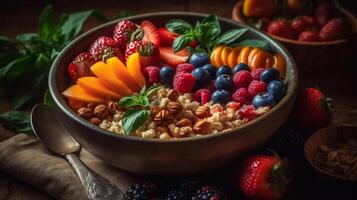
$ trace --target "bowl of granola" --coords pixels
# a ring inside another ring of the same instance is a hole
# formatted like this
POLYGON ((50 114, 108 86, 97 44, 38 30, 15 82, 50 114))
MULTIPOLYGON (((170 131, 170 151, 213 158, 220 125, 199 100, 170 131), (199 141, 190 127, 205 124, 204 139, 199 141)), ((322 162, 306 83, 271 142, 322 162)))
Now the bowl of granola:
POLYGON ((70 43, 60 54, 51 67, 49 82, 50 93, 55 101, 55 109, 58 117, 72 135, 86 150, 107 163, 125 170, 147 174, 184 174, 210 170, 226 164, 238 156, 263 144, 282 124, 288 116, 294 104, 298 77, 294 61, 284 47, 263 33, 242 24, 215 16, 196 13, 170 12, 139 15, 106 23, 83 34, 70 43))

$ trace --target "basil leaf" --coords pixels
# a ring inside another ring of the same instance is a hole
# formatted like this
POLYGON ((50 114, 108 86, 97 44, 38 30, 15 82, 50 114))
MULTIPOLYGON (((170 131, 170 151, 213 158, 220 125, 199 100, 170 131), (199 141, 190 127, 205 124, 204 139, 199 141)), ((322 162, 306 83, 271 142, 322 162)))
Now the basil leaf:
POLYGON ((15 38, 22 43, 27 44, 36 44, 40 42, 41 41, 40 36, 36 33, 27 33, 19 35, 15 38))
POLYGON ((174 32, 180 34, 184 34, 189 32, 194 28, 189 23, 183 20, 179 19, 172 19, 166 23, 166 27, 169 31, 174 32))
POLYGON ((122 123, 122 127, 124 131, 125 134, 129 134, 135 131, 142 125, 143 125, 148 118, 150 114, 150 111, 148 110, 131 109, 131 110, 126 111, 123 117, 122 123))
POLYGON ((46 71, 49 71, 51 65, 51 61, 50 60, 47 56, 42 53, 40 53, 36 61, 35 65, 38 69, 46 71))
POLYGON ((174 52, 177 52, 185 48, 193 39, 193 37, 185 35, 181 35, 175 39, 173 43, 173 48, 174 52))
POLYGON ((146 91, 144 94, 145 96, 149 97, 154 93, 160 89, 162 87, 159 85, 155 85, 153 86, 152 86, 147 90, 146 91))
POLYGON ((56 32, 56 26, 54 22, 54 16, 53 7, 52 5, 48 5, 43 11, 40 17, 39 24, 39 34, 42 39, 47 40, 56 32))
POLYGON ((0 123, 7 129, 13 131, 17 133, 19 132, 24 133, 33 133, 32 130, 31 126, 30 119, 29 115, 25 113, 17 111, 9 111, 11 112, 4 113, 0 115, 0 123))
POLYGON ((264 50, 269 50, 269 44, 268 42, 264 40, 252 39, 246 39, 248 40, 244 40, 238 43, 239 46, 249 46, 263 49, 264 50))
POLYGON ((54 101, 51 95, 50 94, 49 90, 47 89, 44 95, 43 100, 44 104, 45 104, 51 108, 54 106, 54 101))
POLYGON ((224 44, 228 45, 238 40, 247 30, 248 29, 233 29, 226 32, 217 38, 216 45, 223 44, 224 44))
POLYGON ((119 105, 124 106, 126 106, 133 101, 135 101, 136 97, 135 99, 135 96, 127 96, 122 98, 121 98, 119 102, 119 105))
POLYGON ((210 31, 210 35, 217 36, 221 34, 221 29, 218 18, 216 15, 209 15, 209 16, 203 19, 202 21, 202 25, 204 26, 208 26, 210 31))
POLYGON ((12 79, 16 79, 19 76, 30 71, 33 71, 34 69, 32 65, 34 60, 33 57, 29 56, 24 56, 26 57, 21 57, 16 59, 9 63, 7 65, 0 69, 0 82, 6 80, 12 79))

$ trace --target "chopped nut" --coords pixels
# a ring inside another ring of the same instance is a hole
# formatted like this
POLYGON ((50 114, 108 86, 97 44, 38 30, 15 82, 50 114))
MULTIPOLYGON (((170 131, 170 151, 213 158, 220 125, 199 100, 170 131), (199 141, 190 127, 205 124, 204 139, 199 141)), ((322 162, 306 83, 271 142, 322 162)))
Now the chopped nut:
POLYGON ((108 108, 110 112, 110 113, 114 115, 117 111, 119 108, 118 103, 113 101, 110 101, 108 104, 108 108))
POLYGON ((176 126, 181 127, 187 126, 192 127, 192 121, 186 118, 184 118, 180 120, 176 123, 176 126))
POLYGON ((196 115, 190 110, 185 110, 180 117, 182 118, 186 118, 192 121, 193 122, 197 121, 198 119, 196 115))
POLYGON ((89 119, 89 123, 90 122, 95 125, 99 126, 101 124, 102 120, 96 117, 93 117, 89 119))
POLYGON ((151 106, 150 108, 150 112, 152 116, 156 116, 161 110, 162 109, 158 106, 151 106))
POLYGON ((211 127, 211 123, 206 120, 200 120, 198 121, 197 121, 193 127, 193 129, 196 133, 201 134, 205 134, 209 133, 211 127))
POLYGON ((161 133, 161 134, 164 133, 170 133, 170 129, 169 131, 168 127, 164 126, 159 126, 157 127, 156 128, 156 132, 161 133))
POLYGON ((167 104, 167 109, 169 110, 171 114, 176 115, 174 114, 179 114, 182 110, 182 106, 179 102, 171 101, 167 104))
POLYGON ((161 139, 169 139, 172 137, 167 133, 163 133, 158 137, 161 139))
POLYGON ((88 108, 84 107, 81 108, 77 111, 78 115, 85 119, 91 119, 89 118, 93 117, 94 114, 92 110, 88 108))
POLYGON ((156 116, 155 114, 154 120, 155 124, 166 124, 170 122, 172 118, 172 117, 168 110, 161 110, 156 116))
POLYGON ((178 132, 173 132, 173 136, 177 138, 187 137, 188 136, 193 133, 192 127, 188 126, 183 126, 185 127, 181 127, 178 132))
POLYGON ((96 106, 96 104, 94 103, 89 103, 87 104, 87 108, 88 108, 92 110, 94 110, 96 106))
POLYGON ((200 106, 196 109, 195 114, 200 118, 208 117, 211 113, 210 112, 210 108, 207 106, 200 106))
POLYGON ((109 115, 109 111, 108 107, 103 104, 100 104, 96 106, 94 110, 94 114, 98 117, 103 119, 107 117, 109 115))
POLYGON ((172 101, 177 101, 177 100, 179 96, 177 92, 174 90, 172 89, 168 92, 167 97, 168 98, 172 101))

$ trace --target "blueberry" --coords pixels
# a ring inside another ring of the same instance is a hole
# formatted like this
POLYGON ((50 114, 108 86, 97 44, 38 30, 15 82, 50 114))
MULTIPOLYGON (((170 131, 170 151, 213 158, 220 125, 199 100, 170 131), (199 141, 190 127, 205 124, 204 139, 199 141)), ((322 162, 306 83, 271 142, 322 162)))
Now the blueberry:
POLYGON ((190 58, 189 61, 189 63, 193 64, 195 67, 196 68, 202 67, 203 65, 211 63, 210 62, 209 55, 207 53, 203 52, 199 52, 197 53, 193 53, 190 58))
POLYGON ((230 93, 224 90, 217 90, 212 94, 211 98, 214 103, 229 103, 227 102, 231 101, 231 97, 230 93))
POLYGON ((218 90, 222 89, 223 90, 230 91, 234 88, 233 87, 234 84, 232 79, 231 76, 230 76, 226 74, 223 74, 219 76, 218 77, 215 82, 215 86, 218 90))
POLYGON ((217 69, 214 65, 210 64, 205 64, 202 68, 209 72, 211 76, 211 78, 215 78, 217 69))
POLYGON ((239 63, 241 64, 238 64, 233 68, 232 73, 234 74, 242 70, 246 70, 250 72, 250 70, 249 66, 243 63, 239 63))
POLYGON ((269 68, 267 69, 263 72, 262 72, 260 76, 260 80, 268 84, 271 81, 275 80, 279 80, 280 74, 280 73, 277 69, 273 68, 269 68))
POLYGON ((268 84, 268 88, 267 89, 268 93, 273 95, 276 101, 278 102, 284 97, 286 93, 286 89, 284 83, 282 81, 278 80, 273 80, 268 84))
POLYGON ((163 82, 169 85, 172 85, 173 81, 173 77, 175 76, 175 70, 172 68, 168 66, 163 66, 160 70, 160 76, 161 80, 165 81, 163 82))
POLYGON ((218 77, 218 76, 223 74, 232 75, 232 73, 231 68, 225 65, 222 65, 216 72, 216 77, 218 77))
POLYGON ((272 107, 275 106, 276 102, 273 95, 270 94, 266 92, 262 92, 264 93, 260 93, 255 96, 252 101, 252 105, 256 108, 261 107, 268 106, 272 107))
POLYGON ((192 71, 192 74, 196 80, 197 83, 201 85, 206 85, 211 79, 211 77, 208 71, 207 71, 202 68, 197 68, 192 71))

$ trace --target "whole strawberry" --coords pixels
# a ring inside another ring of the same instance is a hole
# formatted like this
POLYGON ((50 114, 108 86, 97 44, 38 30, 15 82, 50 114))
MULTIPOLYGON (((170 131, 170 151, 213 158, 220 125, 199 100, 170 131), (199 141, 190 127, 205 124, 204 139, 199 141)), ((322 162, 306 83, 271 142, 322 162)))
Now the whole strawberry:
POLYGON ((285 191, 286 187, 286 177, 285 175, 286 167, 284 163, 280 158, 276 156, 264 155, 254 155, 249 157, 243 162, 242 171, 236 174, 234 182, 239 182, 239 187, 242 192, 247 198, 252 199, 260 199, 269 200, 278 199, 282 196, 285 191))
POLYGON ((122 52, 121 51, 118 47, 118 45, 111 37, 105 36, 99 36, 91 45, 89 51, 90 55, 92 56, 95 61, 104 61, 109 58, 114 56, 118 57, 121 61, 124 61, 122 52))
POLYGON ((290 39, 293 39, 294 33, 293 35, 293 30, 290 25, 290 24, 283 20, 276 20, 274 21, 273 21, 269 24, 268 29, 267 28, 269 34, 273 35, 290 39))
POLYGON ((114 40, 118 45, 120 47, 123 49, 125 49, 131 38, 132 33, 136 30, 138 26, 134 23, 128 20, 122 20, 124 21, 120 21, 116 26, 114 30, 113 37, 114 40))
POLYGON ((82 52, 70 63, 67 70, 70 77, 73 81, 77 81, 78 78, 91 75, 90 66, 95 62, 89 53, 85 52, 82 52))
POLYGON ((308 31, 310 30, 306 31, 305 31, 300 34, 298 38, 298 41, 309 42, 317 42, 321 40, 321 39, 318 33, 314 31, 308 31))
POLYGON ((298 35, 307 29, 308 27, 307 23, 301 18, 297 18, 295 19, 291 22, 291 26, 295 34, 298 35))
POLYGON ((311 130, 317 130, 326 126, 330 125, 332 121, 332 116, 329 107, 328 103, 325 97, 318 89, 314 88, 307 88, 299 91, 298 94, 295 107, 292 113, 292 121, 295 127, 300 130, 304 131, 311 130))
POLYGON ((335 16, 336 10, 336 6, 332 3, 327 2, 323 2, 319 4, 318 4, 315 10, 314 14, 317 21, 321 28, 323 26, 330 20, 335 16))
POLYGON ((341 18, 336 18, 332 19, 323 26, 320 31, 319 35, 323 41, 331 41, 339 39, 341 39, 347 36, 348 32, 348 26, 345 21, 341 18))
POLYGON ((132 41, 134 42, 130 42, 125 51, 125 56, 126 60, 131 54, 138 52, 140 56, 140 61, 142 68, 145 68, 147 66, 157 66, 159 63, 159 49, 157 46, 150 42, 146 41, 132 41))

